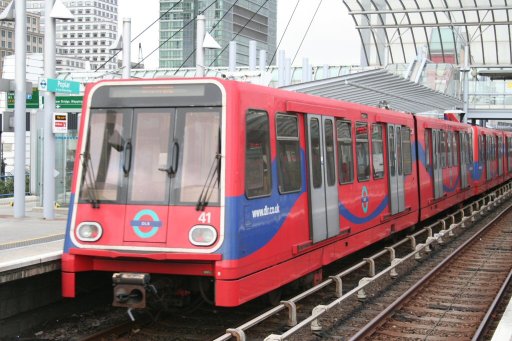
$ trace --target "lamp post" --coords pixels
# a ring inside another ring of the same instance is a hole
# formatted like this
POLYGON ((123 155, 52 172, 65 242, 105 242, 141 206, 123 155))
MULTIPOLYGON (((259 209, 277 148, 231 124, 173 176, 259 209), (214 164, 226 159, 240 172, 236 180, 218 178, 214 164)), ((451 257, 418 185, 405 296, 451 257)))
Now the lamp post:
POLYGON ((15 146, 14 179, 14 218, 20 218, 25 216, 25 171, 26 153, 25 148, 26 140, 26 36, 27 32, 26 23, 26 5, 25 0, 13 0, 0 15, 0 21, 11 21, 15 20, 15 101, 14 122, 15 146))
MULTIPOLYGON (((44 97, 45 102, 44 107, 44 123, 43 127, 44 143, 43 178, 43 215, 45 219, 54 219, 55 185, 55 138, 52 129, 53 116, 55 109, 55 93, 46 91, 44 97)), ((56 78, 56 38, 55 34, 56 28, 56 19, 66 20, 70 20, 74 18, 73 16, 60 0, 45 0, 45 25, 44 56, 44 76, 47 78, 56 78)))

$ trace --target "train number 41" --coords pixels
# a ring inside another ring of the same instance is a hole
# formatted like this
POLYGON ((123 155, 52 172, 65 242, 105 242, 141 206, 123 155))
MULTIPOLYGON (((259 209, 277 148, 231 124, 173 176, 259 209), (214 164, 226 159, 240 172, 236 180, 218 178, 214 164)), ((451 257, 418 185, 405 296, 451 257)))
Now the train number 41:
POLYGON ((202 212, 198 219, 198 221, 202 223, 203 224, 210 224, 211 222, 211 212, 202 212))

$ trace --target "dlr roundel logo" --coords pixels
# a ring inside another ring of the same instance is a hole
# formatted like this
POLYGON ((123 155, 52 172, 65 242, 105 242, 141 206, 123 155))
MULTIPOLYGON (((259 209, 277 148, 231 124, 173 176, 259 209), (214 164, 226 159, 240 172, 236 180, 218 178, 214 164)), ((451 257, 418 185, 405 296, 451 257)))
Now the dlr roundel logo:
POLYGON ((158 231, 162 224, 157 214, 153 210, 145 209, 140 211, 135 215, 134 220, 131 221, 131 225, 136 235, 140 237, 145 239, 153 237, 158 231))

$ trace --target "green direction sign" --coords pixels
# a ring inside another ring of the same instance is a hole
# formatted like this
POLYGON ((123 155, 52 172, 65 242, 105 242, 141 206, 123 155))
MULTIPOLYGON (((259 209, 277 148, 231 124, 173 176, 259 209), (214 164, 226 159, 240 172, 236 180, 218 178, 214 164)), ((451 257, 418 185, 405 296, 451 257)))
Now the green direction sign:
POLYGON ((56 96, 55 108, 58 109, 81 109, 83 101, 83 96, 56 96))
POLYGON ((73 93, 77 94, 80 93, 80 82, 59 79, 47 78, 41 78, 38 87, 40 90, 59 93, 73 93))
MULTIPOLYGON (((26 102, 26 108, 29 109, 38 109, 39 107, 39 92, 38 88, 34 88, 32 89, 32 93, 31 95, 27 95, 26 102)), ((7 108, 10 109, 14 109, 15 99, 15 92, 11 91, 12 92, 8 92, 7 99, 7 108)))

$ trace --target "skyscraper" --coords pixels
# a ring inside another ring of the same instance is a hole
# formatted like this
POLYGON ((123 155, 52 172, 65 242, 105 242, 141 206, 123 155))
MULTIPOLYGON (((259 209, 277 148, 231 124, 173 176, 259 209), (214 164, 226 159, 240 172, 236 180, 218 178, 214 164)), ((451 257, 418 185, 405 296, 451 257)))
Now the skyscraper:
MULTIPOLYGON (((43 53, 43 35, 40 30, 40 16, 32 13, 27 13, 26 24, 27 22, 27 42, 26 53, 43 53)), ((14 54, 15 45, 15 26, 14 22, 1 21, 0 24, 0 76, 2 75, 3 61, 5 56, 14 54)), ((0 1, 0 12, 4 10, 9 3, 9 1, 0 1)))
MULTIPOLYGON (((75 17, 73 21, 65 21, 57 20, 56 36, 57 44, 57 67, 62 66, 63 63, 75 63, 76 58, 83 59, 89 61, 92 69, 102 68, 108 70, 114 70, 118 68, 116 58, 109 60, 113 55, 109 48, 116 41, 118 26, 117 22, 118 10, 118 0, 64 0, 63 2, 75 17)), ((45 0, 27 0, 27 11, 40 14, 44 31, 44 14, 45 0)), ((72 68, 78 65, 67 65, 72 68)))
POLYGON ((276 48, 276 22, 277 0, 181 0, 160 0, 160 12, 163 16, 160 20, 160 46, 159 64, 161 68, 180 67, 190 67, 195 65, 196 27, 195 17, 199 14, 204 14, 206 18, 206 29, 221 46, 221 50, 205 50, 205 66, 227 66, 229 54, 228 44, 232 40, 237 41, 237 65, 249 65, 249 41, 254 39, 257 43, 257 48, 265 50, 272 56, 276 48))

